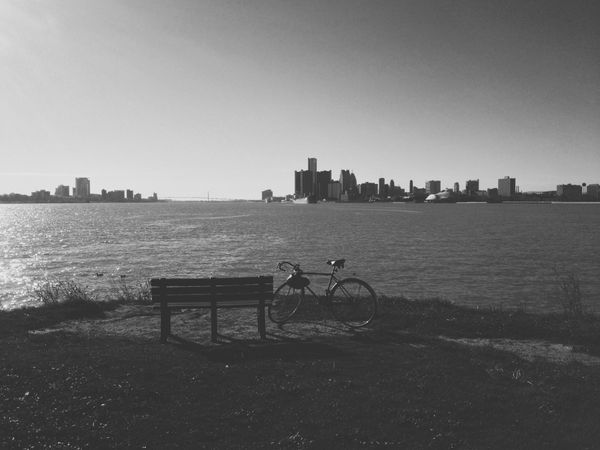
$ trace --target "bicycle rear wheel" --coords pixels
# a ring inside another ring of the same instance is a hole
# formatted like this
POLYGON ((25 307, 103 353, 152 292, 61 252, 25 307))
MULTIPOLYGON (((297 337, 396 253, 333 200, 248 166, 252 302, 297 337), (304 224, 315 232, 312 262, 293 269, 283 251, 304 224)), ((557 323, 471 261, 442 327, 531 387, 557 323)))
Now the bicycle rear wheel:
POLYGON ((278 324, 286 323, 296 312, 300 304, 304 298, 304 289, 296 289, 286 283, 284 283, 275 291, 272 303, 268 307, 268 315, 271 321, 278 324))
POLYGON ((377 297, 373 289, 365 282, 356 278, 348 278, 342 280, 335 284, 331 292, 329 302, 333 315, 340 321, 351 327, 357 328, 369 324, 373 319, 377 312, 377 297))

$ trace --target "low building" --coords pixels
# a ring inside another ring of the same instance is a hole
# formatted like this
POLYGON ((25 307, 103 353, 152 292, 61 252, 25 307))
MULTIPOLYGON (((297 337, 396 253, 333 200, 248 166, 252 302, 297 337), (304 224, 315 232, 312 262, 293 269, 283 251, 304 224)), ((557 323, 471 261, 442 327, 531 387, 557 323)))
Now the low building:
POLYGON ((270 189, 268 189, 261 192, 261 199, 264 201, 268 202, 272 201, 273 197, 273 191, 270 189))
POLYGON ((589 184, 587 187, 587 193, 586 195, 589 200, 595 201, 599 201, 600 199, 600 184, 589 184))
POLYGON ((107 195, 108 201, 115 202, 124 201, 125 199, 125 191, 123 190, 116 190, 114 191, 109 191, 107 195))
POLYGON ((330 181, 328 185, 328 191, 327 198, 331 200, 336 200, 337 202, 340 198, 341 194, 341 186, 339 181, 330 181))
POLYGON ((361 183, 359 186, 359 194, 362 200, 368 200, 376 196, 377 196, 378 188, 378 183, 366 182, 365 183, 361 183))
POLYGON ((69 197, 70 195, 70 186, 60 185, 55 189, 55 196, 60 197, 69 197))
POLYGON ((31 198, 33 201, 40 202, 48 202, 50 199, 50 192, 46 190, 40 190, 31 193, 31 198))
POLYGON ((448 189, 438 193, 431 194, 425 198, 425 203, 456 203, 456 198, 452 190, 448 189))
POLYGON ((565 201, 582 201, 582 186, 578 185, 566 184, 567 185, 562 184, 557 186, 557 196, 560 200, 565 201))

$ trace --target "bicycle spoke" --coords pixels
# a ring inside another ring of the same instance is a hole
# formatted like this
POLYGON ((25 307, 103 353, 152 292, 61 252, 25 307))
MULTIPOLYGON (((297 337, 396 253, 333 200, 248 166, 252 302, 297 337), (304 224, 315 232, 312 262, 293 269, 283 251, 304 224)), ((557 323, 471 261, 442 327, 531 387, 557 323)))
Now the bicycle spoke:
POLYGON ((352 327, 359 327, 368 324, 376 314, 377 306, 376 296, 373 291, 366 283, 361 280, 355 279, 346 279, 339 282, 334 288, 331 293, 330 306, 334 315, 341 321, 352 327))
POLYGON ((296 312, 304 296, 304 294, 302 290, 295 289, 288 284, 284 283, 275 291, 272 303, 268 306, 268 315, 271 320, 276 323, 281 324, 289 320, 296 312))

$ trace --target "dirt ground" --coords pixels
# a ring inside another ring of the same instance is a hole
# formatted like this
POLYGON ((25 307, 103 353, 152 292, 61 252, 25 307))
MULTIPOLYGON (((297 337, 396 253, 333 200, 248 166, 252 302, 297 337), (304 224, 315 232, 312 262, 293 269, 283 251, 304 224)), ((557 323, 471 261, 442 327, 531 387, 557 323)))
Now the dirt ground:
MULTIPOLYGON (((254 309, 219 309, 218 314, 219 339, 217 343, 211 342, 210 327, 210 310, 187 310, 173 313, 171 318, 172 334, 177 338, 204 346, 219 345, 229 342, 259 340, 256 313, 254 309)), ((32 331, 32 335, 64 331, 72 332, 86 336, 112 335, 156 342, 160 337, 160 312, 151 307, 139 305, 125 305, 106 313, 107 318, 63 322, 55 327, 32 331)), ((467 346, 486 347, 510 352, 527 361, 544 360, 555 363, 564 364, 575 362, 590 366, 600 366, 600 358, 577 351, 571 346, 536 340, 466 338, 454 339, 438 335, 439 340, 452 342, 467 346)), ((351 336, 367 330, 352 330, 329 317, 323 311, 323 317, 311 320, 294 320, 280 327, 266 319, 268 339, 278 341, 316 341, 336 336, 351 336)))
MULTIPOLYGON (((195 309, 173 312, 171 318, 171 331, 174 336, 201 345, 218 345, 222 343, 234 341, 249 341, 259 339, 256 310, 250 308, 236 309, 218 309, 218 324, 219 340, 216 344, 211 341, 210 309, 195 309)), ((106 319, 75 320, 61 323, 55 327, 32 331, 33 334, 50 333, 56 331, 66 331, 90 336, 99 335, 110 335, 158 341, 160 337, 160 312, 148 306, 132 305, 124 305, 113 311, 106 312, 106 319)), ((325 311, 322 319, 307 321, 291 321, 281 327, 266 319, 267 336, 271 339, 280 340, 311 340, 341 335, 351 336, 355 332, 344 325, 326 316, 325 311)))

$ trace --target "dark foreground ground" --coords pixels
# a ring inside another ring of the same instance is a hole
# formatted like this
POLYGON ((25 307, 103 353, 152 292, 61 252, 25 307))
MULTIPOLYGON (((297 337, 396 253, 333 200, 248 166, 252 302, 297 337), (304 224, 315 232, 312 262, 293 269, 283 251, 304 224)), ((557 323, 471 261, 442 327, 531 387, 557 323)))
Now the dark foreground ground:
POLYGON ((469 310, 438 302, 414 302, 390 301, 373 327, 361 332, 287 338, 273 336, 266 342, 231 337, 216 346, 188 339, 161 345, 156 338, 61 331, 35 334, 28 331, 53 325, 67 318, 103 317, 103 309, 79 304, 0 313, 0 448, 365 448, 369 447, 462 449, 551 448, 579 449, 600 447, 600 367, 592 357, 600 355, 600 319, 592 316, 569 320, 565 316, 469 310), (510 352, 464 345, 441 337, 536 339, 571 345, 575 350, 592 356, 589 364, 551 362, 533 357, 528 361, 510 352))

